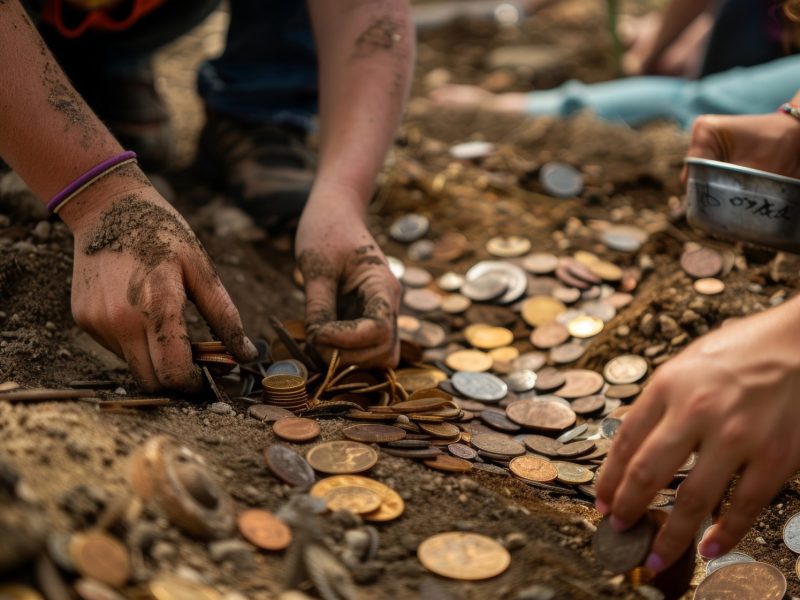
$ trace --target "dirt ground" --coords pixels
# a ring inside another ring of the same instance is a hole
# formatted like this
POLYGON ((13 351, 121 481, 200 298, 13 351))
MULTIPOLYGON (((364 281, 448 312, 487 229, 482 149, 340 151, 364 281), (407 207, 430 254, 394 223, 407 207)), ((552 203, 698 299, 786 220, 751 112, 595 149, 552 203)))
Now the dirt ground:
MULTIPOLYGON (((637 255, 613 253, 609 257, 620 265, 640 268, 644 274, 635 298, 591 344, 580 365, 598 369, 615 354, 651 352, 656 365, 677 352, 694 338, 730 318, 746 315, 781 301, 797 284, 798 264, 795 258, 704 240, 731 259, 724 295, 698 299, 677 260, 686 242, 701 239, 675 211, 686 136, 670 124, 655 124, 638 131, 599 122, 587 114, 568 119, 526 119, 432 109, 424 98, 431 83, 443 80, 478 83, 496 91, 550 87, 575 76, 593 82, 613 76, 601 3, 572 0, 545 10, 519 27, 503 28, 492 22, 460 22, 421 32, 413 97, 371 209, 370 225, 387 253, 410 263, 404 246, 387 238, 388 225, 400 214, 417 211, 432 219, 431 240, 459 230, 474 244, 457 265, 423 264, 436 276, 448 269, 458 270, 488 256, 483 243, 494 234, 520 234, 531 238, 535 251, 567 252, 596 249, 595 223, 601 221, 637 224, 652 231, 650 239, 637 255), (557 200, 544 195, 537 178, 539 166, 557 158, 583 169, 588 186, 579 200, 557 200), (489 69, 485 57, 495 47, 521 44, 555 47, 562 53, 547 69, 489 69), (454 163, 447 153, 450 144, 470 140, 496 142, 498 151, 479 164, 454 163), (654 316, 669 316, 679 325, 680 333, 643 325, 654 316)), ((379 527, 380 550, 357 576, 360 598, 509 598, 638 598, 641 594, 599 568, 591 552, 590 537, 598 516, 587 502, 548 496, 508 477, 481 472, 465 477, 442 475, 405 459, 383 456, 370 475, 396 488, 407 502, 403 518, 379 527), (523 544, 512 552, 512 567, 503 575, 483 583, 458 583, 429 576, 416 560, 416 545, 433 533, 455 529, 480 532, 504 541, 522 534, 523 544)), ((99 412, 89 405, 67 402, 26 405, 0 404, 1 456, 17 468, 55 532, 90 527, 111 499, 126 492, 125 465, 128 454, 152 434, 168 433, 198 449, 239 505, 280 509, 294 493, 268 473, 260 451, 275 441, 269 427, 246 417, 247 405, 234 403, 235 414, 219 415, 209 409, 210 399, 175 398, 171 406, 142 411, 99 412)), ((12 380, 25 387, 64 386, 77 379, 111 380, 130 394, 136 391, 125 365, 76 328, 70 316, 71 237, 62 223, 41 224, 44 216, 11 174, 0 181, 0 382, 12 380)), ((159 181, 209 249, 252 337, 272 338, 268 318, 302 318, 303 294, 292 281, 292 237, 248 227, 220 237, 229 223, 218 215, 233 204, 189 168, 193 143, 202 124, 202 107, 193 90, 194 65, 220 50, 227 17, 218 12, 198 30, 164 51, 158 61, 161 86, 173 110, 176 128, 176 168, 159 181)), ((147 513, 116 531, 133 548, 139 544, 145 556, 134 572, 134 582, 143 582, 162 572, 202 578, 225 593, 228 600, 277 598, 291 567, 287 555, 251 552, 221 561, 211 556, 208 545, 183 536, 159 515, 147 513)), ((740 549, 783 570, 792 594, 800 594, 792 553, 780 541, 785 518, 800 510, 800 484, 794 480, 771 504, 741 544, 740 549)), ((342 421, 323 421, 323 439, 338 439, 342 421)), ((340 545, 346 524, 329 522, 327 534, 340 545)), ((198 317, 189 316, 195 339, 209 337, 198 317)), ((32 576, 19 570, 14 579, 32 576)))

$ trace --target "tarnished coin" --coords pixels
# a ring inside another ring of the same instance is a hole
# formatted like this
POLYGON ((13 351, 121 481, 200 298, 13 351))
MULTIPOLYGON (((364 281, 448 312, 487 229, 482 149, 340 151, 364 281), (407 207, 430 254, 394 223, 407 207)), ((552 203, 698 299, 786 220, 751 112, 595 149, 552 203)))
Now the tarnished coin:
POLYGON ((431 240, 425 239, 421 239, 410 244, 407 249, 407 256, 411 261, 418 262, 426 261, 432 257, 433 252, 435 245, 431 240))
POLYGON ((575 399, 571 404, 572 409, 579 415, 590 415, 599 412, 605 407, 606 403, 605 397, 598 394, 575 399))
POLYGON ((470 299, 461 294, 455 293, 443 297, 441 301, 441 309, 448 314, 459 314, 464 312, 469 309, 472 303, 470 299))
POLYGON ((558 259, 555 255, 548 253, 533 253, 523 258, 521 262, 522 267, 529 272, 538 275, 544 275, 554 272, 558 265, 558 259))
POLYGON ((590 453, 595 449, 596 445, 593 440, 583 440, 564 444, 558 451, 558 456, 564 458, 576 458, 590 453))
MULTIPOLYGON (((552 290, 552 296, 563 303, 570 305, 578 301, 581 297, 581 290, 576 288, 563 285, 560 285, 552 290)), ((567 313, 563 313, 559 317, 559 323, 564 318, 567 313)))
POLYGON ((700 583, 694 594, 694 600, 779 600, 783 599, 787 589, 787 582, 782 572, 772 565, 760 562, 746 562, 726 565, 713 572, 700 583))
POLYGON ((607 388, 605 392, 606 397, 612 399, 627 399, 638 395, 641 391, 641 386, 637 384, 626 384, 624 385, 612 385, 607 388))
POLYGON ((649 514, 645 514, 636 524, 623 532, 616 531, 612 526, 608 517, 601 520, 593 537, 593 546, 596 558, 604 568, 616 574, 625 573, 643 564, 650 550, 657 531, 657 524, 650 518, 649 514))
POLYGON ((456 580, 475 581, 491 578, 503 573, 509 566, 511 562, 510 554, 503 546, 488 537, 474 533, 458 532, 449 532, 435 535, 427 539, 419 546, 417 554, 422 565, 428 570, 438 575, 456 580))
POLYGON ((474 447, 482 451, 511 458, 525 454, 525 447, 507 436, 499 434, 485 433, 481 433, 473 435, 471 442, 474 447))
POLYGON ((536 391, 542 391, 547 392, 562 387, 566 381, 564 374, 556 369, 550 367, 546 367, 537 372, 537 379, 535 387, 536 391))
POLYGON ((580 171, 566 163, 554 161, 542 166, 539 173, 539 179, 542 186, 549 195, 561 198, 571 198, 577 196, 583 189, 583 177, 580 171))
MULTIPOLYGON (((450 442, 454 438, 459 435, 461 430, 455 425, 451 423, 442 422, 436 423, 427 423, 418 420, 418 426, 423 432, 435 436, 433 437, 448 439, 450 442)), ((418 419, 422 417, 413 416, 411 417, 418 419)))
POLYGON ((488 350, 510 345, 514 340, 514 334, 509 330, 502 327, 480 326, 474 326, 470 335, 465 332, 465 336, 472 346, 479 349, 488 350))
POLYGON ((288 441, 297 442, 304 442, 316 438, 320 433, 320 429, 319 425, 315 420, 299 417, 287 417, 275 421, 273 425, 273 432, 279 437, 288 441))
POLYGON ((454 443, 447 446, 448 451, 454 456, 462 459, 471 461, 475 460, 478 456, 477 452, 473 448, 462 443, 454 443))
POLYGON ((358 475, 339 475, 323 479, 313 486, 309 493, 312 497, 322 498, 331 490, 337 487, 355 486, 364 487, 377 493, 382 498, 382 505, 375 511, 362 516, 366 520, 378 522, 390 521, 400 516, 404 510, 404 502, 397 492, 388 486, 378 481, 358 475))
POLYGON ((721 280, 714 278, 702 278, 694 281, 693 288, 697 293, 704 295, 718 295, 725 291, 725 284, 721 280))
POLYGON ((459 232, 447 232, 438 239, 435 246, 433 254, 433 260, 448 262, 454 261, 461 257, 470 245, 470 243, 466 236, 459 232))
POLYGON ((538 400, 523 400, 511 403, 506 409, 506 413, 510 420, 524 427, 545 431, 561 431, 574 424, 577 417, 571 408, 552 400, 538 400))
POLYGON ((731 552, 708 562, 706 570, 706 576, 721 568, 730 564, 736 564, 748 562, 755 562, 755 559, 749 555, 739 552, 731 552))
POLYGON ((550 296, 540 296, 533 296, 524 301, 521 308, 521 314, 526 323, 533 327, 537 327, 555 321, 558 316, 567 310, 566 306, 561 302, 550 296))
POLYGON ((266 463, 272 473, 287 484, 297 487, 307 487, 313 484, 316 479, 313 470, 303 457, 286 447, 278 444, 274 444, 264 451, 264 455, 266 463))
POLYGON ((783 528, 783 539, 786 546, 793 552, 800 554, 800 513, 796 513, 787 520, 783 528))
POLYGON ((484 373, 458 372, 453 375, 451 382, 454 388, 462 395, 474 400, 479 400, 485 402, 496 402, 505 398, 508 393, 508 388, 507 384, 497 377, 491 374, 484 373))
POLYGON ((557 468, 549 461, 545 459, 533 456, 521 456, 511 459, 509 467, 512 473, 523 479, 542 483, 546 483, 556 480, 558 473, 557 468))
POLYGON ((615 318, 617 311, 611 304, 601 300, 592 301, 584 302, 581 306, 581 311, 590 316, 598 318, 606 324, 615 318))
POLYGON ((399 218, 393 222, 389 229, 390 236, 397 241, 409 243, 420 239, 427 234, 430 224, 428 218, 419 214, 408 214, 399 218))
POLYGON ((535 372, 545 365, 547 358, 547 354, 540 352, 527 352, 522 354, 512 362, 512 368, 515 370, 523 370, 527 369, 535 372))
POLYGON ((684 252, 681 257, 680 263, 685 272, 691 276, 697 278, 706 278, 713 277, 721 271, 723 265, 721 255, 713 249, 706 247, 702 247, 697 249, 684 252))
POLYGON ((522 393, 534 389, 537 380, 537 376, 535 372, 529 369, 525 369, 523 370, 516 370, 505 376, 504 379, 508 386, 509 390, 516 393, 522 393))
POLYGON ((552 463, 556 468, 558 473, 557 480, 562 483, 570 485, 583 485, 591 482, 594 478, 594 473, 586 467, 574 463, 559 461, 555 461, 552 463))
POLYGON ((647 374, 648 368, 648 361, 642 357, 637 355, 628 354, 615 357, 606 364, 603 373, 605 378, 610 384, 619 385, 635 383, 642 379, 647 374))
POLYGON ((436 390, 423 390, 418 390, 413 394, 426 394, 406 401, 395 403, 390 407, 392 411, 405 414, 414 413, 418 413, 437 410, 447 405, 449 401, 448 397, 440 396, 436 390))
POLYGON ((446 334, 443 328, 438 324, 428 321, 420 321, 420 328, 413 336, 412 341, 421 347, 427 349, 439 347, 446 341, 446 334))
POLYGON ((626 252, 637 252, 648 239, 648 234, 640 228, 632 226, 622 225, 612 225, 604 230, 601 235, 601 239, 604 244, 611 249, 626 252))
POLYGON ((364 487, 356 486, 344 486, 334 488, 327 492, 322 498, 331 512, 335 512, 339 510, 346 510, 354 514, 359 515, 372 512, 378 509, 382 502, 381 496, 374 491, 364 487))
POLYGON ((465 459, 460 458, 443 454, 441 454, 432 459, 423 461, 424 464, 429 467, 438 470, 448 472, 456 472, 461 473, 470 471, 473 467, 472 463, 465 459))
POLYGON ((562 447, 562 443, 548 437, 540 435, 529 435, 522 439, 523 443, 532 451, 545 456, 554 457, 558 457, 558 450, 562 447))
POLYGON ((570 335, 576 338, 585 339, 592 337, 602 332, 605 326, 603 320, 597 317, 589 315, 581 315, 570 320, 567 324, 567 329, 570 335))
POLYGON ((378 453, 367 445, 358 442, 348 441, 332 441, 322 443, 310 449, 306 455, 306 460, 316 471, 332 474, 347 474, 363 472, 375 465, 378 459, 378 453))
POLYGON ((621 419, 610 417, 605 417, 600 423, 600 431, 602 436, 608 440, 612 440, 615 436, 618 429, 622 423, 621 419))
POLYGON ((114 587, 120 587, 129 579, 131 572, 130 557, 126 546, 116 539, 102 532, 90 532, 86 533, 76 533, 70 539, 68 548, 71 561, 75 568, 82 576, 91 578, 114 587))
POLYGON ((575 399, 596 394, 601 390, 605 383, 603 377, 598 373, 594 371, 583 369, 570 369, 562 372, 565 378, 565 384, 555 392, 555 394, 566 399, 575 399))
POLYGON ((288 525, 268 511, 260 509, 248 509, 241 513, 237 519, 238 528, 242 536, 248 541, 260 549, 276 551, 286 549, 292 541, 292 532, 288 525))
POLYGON ((492 428, 507 433, 516 433, 520 431, 520 426, 510 421, 506 416, 504 412, 500 412, 492 409, 488 409, 481 412, 479 416, 481 420, 492 428))
POLYGON ((402 300, 406 306, 415 311, 424 313, 438 310, 442 305, 442 297, 437 293, 427 288, 407 289, 402 300))
POLYGON ((535 328, 530 337, 531 343, 536 347, 540 349, 550 349, 563 344, 569 340, 570 334, 565 326, 555 321, 547 323, 535 328))
POLYGON ((358 424, 346 427, 342 431, 343 435, 349 439, 354 441, 366 443, 383 443, 401 440, 406 437, 406 432, 402 429, 393 426, 380 424, 358 424))
POLYGON ((27 586, 19 584, 12 584, 0 584, 0 600, 45 600, 36 590, 27 586))
POLYGON ((471 350, 462 350, 451 353, 445 360, 445 364, 451 369, 462 372, 481 373, 487 371, 493 367, 493 360, 489 354, 480 350, 469 349, 471 350))
POLYGON ((530 250, 531 244, 530 239, 520 236, 499 236, 489 239, 485 246, 488 253, 496 257, 505 258, 512 258, 521 256, 530 250))

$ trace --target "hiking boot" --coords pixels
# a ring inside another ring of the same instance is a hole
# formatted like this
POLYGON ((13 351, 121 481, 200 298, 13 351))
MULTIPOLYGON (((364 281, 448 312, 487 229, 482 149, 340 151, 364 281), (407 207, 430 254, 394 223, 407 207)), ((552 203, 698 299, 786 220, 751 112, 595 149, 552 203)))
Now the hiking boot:
POLYGON ((213 112, 208 112, 207 121, 199 139, 197 165, 201 172, 215 177, 262 226, 271 227, 300 215, 308 198, 314 179, 315 158, 307 144, 307 134, 298 128, 285 125, 245 123, 213 112))

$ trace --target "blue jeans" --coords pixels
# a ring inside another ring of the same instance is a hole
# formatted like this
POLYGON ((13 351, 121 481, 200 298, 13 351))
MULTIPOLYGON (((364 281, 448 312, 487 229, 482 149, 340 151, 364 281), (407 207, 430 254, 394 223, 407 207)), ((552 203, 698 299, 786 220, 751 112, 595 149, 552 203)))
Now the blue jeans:
MULTIPOLYGON (((316 52, 305 2, 273 0, 230 0, 230 23, 224 52, 220 57, 202 64, 198 76, 198 90, 210 110, 253 123, 285 123, 308 129, 317 110, 317 69, 316 52)), ((97 80, 97 73, 111 78, 132 77, 149 66, 153 53, 162 46, 176 39, 202 22, 219 5, 219 0, 170 0, 127 30, 119 33, 89 32, 76 40, 65 40, 45 24, 39 26, 49 45, 70 76, 80 81, 81 70, 97 80)), ((32 16, 36 18, 44 0, 23 0, 32 16)))

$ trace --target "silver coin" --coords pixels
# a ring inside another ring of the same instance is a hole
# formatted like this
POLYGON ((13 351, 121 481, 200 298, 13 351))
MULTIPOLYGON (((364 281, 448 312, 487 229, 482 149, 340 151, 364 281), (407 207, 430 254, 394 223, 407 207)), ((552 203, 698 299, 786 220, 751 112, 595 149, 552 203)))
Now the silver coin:
POLYGON ((512 361, 512 368, 516 370, 531 370, 535 372, 543 366, 544 366, 547 361, 547 355, 542 352, 531 351, 522 354, 512 361))
POLYGON ((435 244, 431 240, 425 239, 421 239, 411 244, 407 250, 407 255, 410 260, 418 262, 428 260, 433 254, 435 244))
POLYGON ((622 401, 619 399, 614 399, 606 398, 605 405, 604 410, 603 408, 602 416, 606 416, 612 412, 617 409, 622 405, 622 401))
POLYGON ((605 365, 603 373, 605 380, 614 385, 630 384, 641 380, 647 373, 649 366, 647 360, 641 356, 630 354, 614 357, 605 365))
POLYGON ((308 379, 308 372, 306 367, 299 361, 292 359, 288 359, 275 362, 267 369, 266 374, 267 376, 283 374, 284 375, 294 375, 308 379))
POLYGON ((430 225, 428 218, 419 214, 407 214, 394 221, 390 227, 389 232, 391 237, 397 241, 409 243, 421 239, 428 232, 430 225))
POLYGON ((602 232, 601 239, 604 244, 611 249, 626 252, 633 252, 638 251, 648 238, 648 234, 643 230, 637 227, 622 225, 612 225, 602 232))
POLYGON ((800 554, 800 513, 796 513, 786 522, 783 528, 783 539, 786 546, 793 552, 800 554))
POLYGON ((620 419, 610 417, 606 417, 600 422, 601 432, 602 436, 607 439, 612 440, 622 422, 620 419))
POLYGON ((491 154, 494 150, 494 145, 488 142, 482 141, 472 141, 454 145, 450 149, 450 155, 454 158, 461 160, 472 160, 482 158, 491 154))
POLYGON ((540 169, 539 178, 541 184, 549 195, 561 198, 571 198, 577 196, 583 190, 583 176, 578 170, 568 164, 554 161, 546 164, 540 169))
POLYGON ((588 316, 581 310, 576 309, 572 308, 558 315, 555 320, 562 325, 567 326, 569 322, 579 317, 588 316))
POLYGON ((567 364, 575 361, 585 353, 586 348, 580 344, 575 342, 569 342, 555 347, 550 350, 550 358, 557 364, 567 364))
POLYGON ((461 287, 461 293, 472 301, 482 302, 496 300, 506 293, 509 287, 509 279, 506 274, 497 272, 487 272, 483 274, 465 282, 461 287))
POLYGON ((706 576, 707 576, 722 567, 731 564, 735 564, 749 562, 755 562, 754 558, 746 554, 738 552, 731 552, 708 562, 706 570, 706 576))
POLYGON ((584 303, 580 306, 581 310, 587 315, 596 317, 607 323, 615 317, 617 312, 615 308, 609 303, 601 301, 590 301, 584 303))
POLYGON ((436 283, 441 290, 451 292, 459 291, 465 282, 465 278, 461 275, 452 272, 448 272, 440 276, 436 281, 436 283))
POLYGON ((509 262, 499 261, 482 261, 470 268, 466 275, 467 284, 487 273, 504 274, 507 278, 507 288, 505 292, 497 301, 502 304, 509 304, 516 301, 524 295, 528 286, 528 279, 524 270, 518 266, 509 262))
POLYGON ((451 381, 453 386, 459 393, 472 399, 487 402, 496 402, 505 398, 508 393, 508 387, 506 383, 494 375, 488 373, 458 372, 452 376, 451 381))
POLYGON ((406 269, 405 264, 399 259, 395 257, 391 256, 387 256, 387 261, 389 268, 392 273, 398 280, 402 279, 406 269))
POLYGON ((536 383, 537 377, 535 372, 531 369, 515 370, 504 378, 504 379, 508 386, 509 390, 516 393, 520 393, 529 391, 533 389, 536 383))
POLYGON ((581 435, 588 430, 588 425, 586 422, 567 431, 556 439, 557 442, 565 443, 565 444, 573 440, 581 435))

